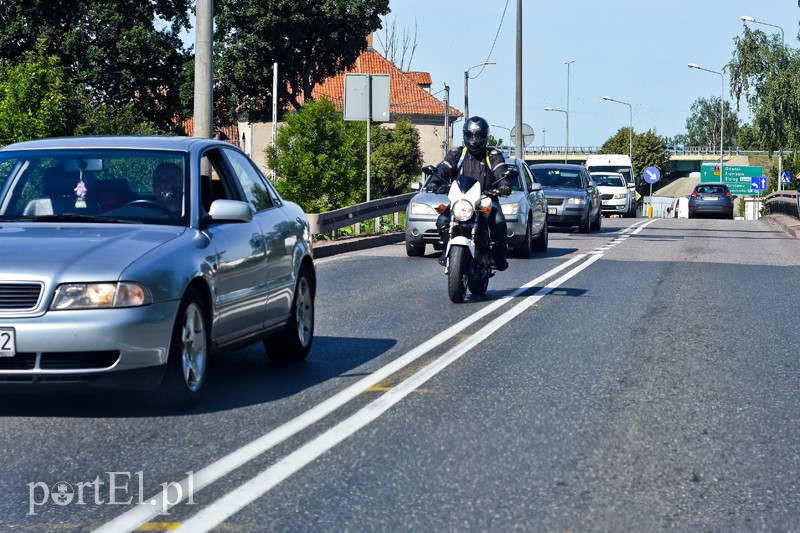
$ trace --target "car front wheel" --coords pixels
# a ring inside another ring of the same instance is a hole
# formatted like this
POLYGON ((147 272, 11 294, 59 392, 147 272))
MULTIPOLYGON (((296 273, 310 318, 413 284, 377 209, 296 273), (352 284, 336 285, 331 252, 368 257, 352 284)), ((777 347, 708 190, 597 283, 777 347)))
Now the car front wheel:
POLYGON ((206 314, 204 306, 196 291, 190 289, 181 302, 173 329, 165 373, 162 381, 155 393, 155 399, 160 405, 181 409, 190 407, 197 403, 205 384, 208 355, 208 331, 206 325, 206 314))

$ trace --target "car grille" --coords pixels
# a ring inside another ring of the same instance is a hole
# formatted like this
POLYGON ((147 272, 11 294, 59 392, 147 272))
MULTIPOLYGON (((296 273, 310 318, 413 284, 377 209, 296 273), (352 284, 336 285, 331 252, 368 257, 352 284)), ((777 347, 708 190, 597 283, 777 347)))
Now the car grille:
MULTIPOLYGON (((120 355, 118 351, 96 351, 92 352, 43 352, 39 366, 40 370, 99 370, 111 368, 118 360, 120 355)), ((19 352, 13 357, 0 357, 0 372, 11 370, 34 370, 36 366, 36 353, 19 352)))
POLYGON ((19 282, 15 283, 3 282, 0 285, 0 311, 9 310, 30 310, 36 308, 41 295, 43 284, 36 282, 19 282))
POLYGON ((613 199, 614 194, 601 194, 600 196, 601 200, 609 200, 613 199))
POLYGON ((547 201, 548 206, 555 206, 562 205, 565 199, 561 198, 549 198, 548 196, 547 201))

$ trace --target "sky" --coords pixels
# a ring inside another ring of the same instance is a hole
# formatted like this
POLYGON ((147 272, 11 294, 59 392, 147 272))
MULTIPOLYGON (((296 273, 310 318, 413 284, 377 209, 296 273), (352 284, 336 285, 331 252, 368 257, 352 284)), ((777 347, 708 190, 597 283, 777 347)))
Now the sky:
MULTIPOLYGON (((783 28, 787 47, 798 47, 798 0, 673 0, 665 2, 650 0, 522 0, 523 122, 535 130, 533 145, 564 146, 566 139, 566 115, 559 112, 545 112, 545 106, 569 111, 569 146, 598 147, 631 121, 636 134, 652 130, 659 136, 670 137, 684 133, 692 105, 698 98, 719 97, 723 90, 720 76, 688 67, 689 62, 719 73, 732 58, 735 37, 743 31, 742 15, 783 28), (603 95, 632 105, 603 101, 603 95)), ((464 112, 464 72, 469 69, 469 114, 482 116, 490 123, 511 129, 515 124, 516 0, 390 0, 390 12, 383 20, 401 36, 406 33, 412 41, 416 30, 416 46, 409 70, 430 72, 433 82, 430 91, 443 101, 445 83, 450 87, 450 104, 464 112), (485 61, 496 64, 472 69, 485 61)), ((779 36, 779 28, 749 23, 750 28, 779 36)), ((724 76, 724 98, 735 106, 726 72, 724 76)), ((490 131, 496 138, 510 139, 510 132, 494 126, 490 131)), ((739 113, 740 123, 752 120, 743 101, 739 113)), ((378 29, 374 45, 382 53, 380 41, 386 34, 378 29)))

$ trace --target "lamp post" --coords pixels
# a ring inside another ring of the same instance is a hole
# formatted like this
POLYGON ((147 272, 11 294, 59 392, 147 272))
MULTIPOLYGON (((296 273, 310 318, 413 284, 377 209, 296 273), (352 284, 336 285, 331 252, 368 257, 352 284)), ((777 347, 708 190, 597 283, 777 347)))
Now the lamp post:
POLYGON ((780 29, 782 41, 782 46, 785 46, 785 42, 784 31, 782 27, 777 25, 772 24, 756 20, 754 17, 748 16, 742 16, 740 17, 743 22, 747 22, 759 24, 776 28, 780 29))
POLYGON ((471 118, 469 114, 468 93, 468 88, 469 72, 476 68, 483 67, 487 65, 493 65, 497 63, 491 62, 485 62, 471 67, 464 71, 464 108, 465 120, 471 118))
POLYGON ((509 147, 513 142, 515 145, 515 142, 511 135, 511 129, 500 125, 492 123, 491 126, 503 129, 509 131, 509 147))
POLYGON ((567 163, 567 156, 569 149, 569 140, 568 142, 569 137, 568 133, 569 129, 569 117, 568 119, 569 113, 565 110, 557 109, 550 107, 543 108, 545 111, 560 112, 565 114, 566 120, 566 140, 565 159, 565 163, 567 163))
MULTIPOLYGON (((765 25, 779 29, 781 33, 782 47, 785 47, 785 39, 783 27, 776 25, 756 20, 754 17, 748 16, 740 16, 741 20, 746 23, 747 22, 765 25)), ((782 142, 779 148, 778 165, 778 171, 777 190, 782 190, 782 147, 783 143, 782 142)), ((779 107, 779 115, 782 120, 782 106, 779 107)))
POLYGON ((542 147, 545 148, 546 146, 546 135, 547 129, 542 129, 542 147))
MULTIPOLYGON (((568 152, 569 146, 569 117, 570 83, 570 65, 576 61, 573 60, 569 60, 564 62, 567 67, 567 92, 566 111, 565 109, 566 117, 566 147, 568 152)), ((566 161, 566 154, 565 156, 565 163, 566 161)))
POLYGON ((629 157, 632 162, 632 105, 629 103, 617 100, 608 96, 602 96, 603 100, 607 101, 614 102, 625 105, 629 107, 629 113, 630 117, 629 126, 629 157))
POLYGON ((689 63, 687 67, 700 70, 719 75, 721 78, 721 85, 722 89, 721 93, 720 114, 720 181, 724 180, 723 179, 723 142, 724 120, 724 75, 720 72, 707 69, 699 66, 693 63, 689 63))

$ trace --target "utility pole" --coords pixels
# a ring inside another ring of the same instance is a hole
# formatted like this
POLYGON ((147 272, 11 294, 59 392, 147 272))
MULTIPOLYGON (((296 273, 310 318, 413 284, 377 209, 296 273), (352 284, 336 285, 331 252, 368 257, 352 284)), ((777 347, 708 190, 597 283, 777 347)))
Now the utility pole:
POLYGON ((213 0, 196 0, 196 32, 195 55, 194 122, 193 137, 212 138, 213 134, 213 0))
POLYGON ((516 40, 516 78, 515 133, 515 150, 517 159, 524 159, 525 148, 523 136, 522 99, 523 101, 522 82, 522 0, 517 0, 516 40))

